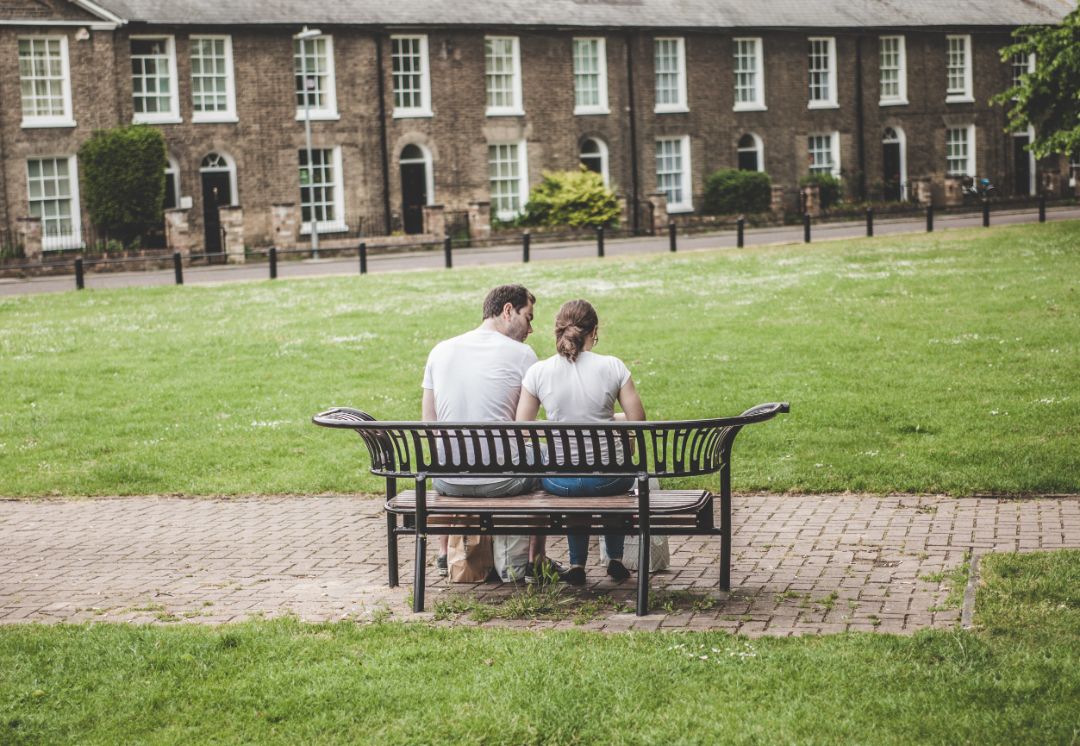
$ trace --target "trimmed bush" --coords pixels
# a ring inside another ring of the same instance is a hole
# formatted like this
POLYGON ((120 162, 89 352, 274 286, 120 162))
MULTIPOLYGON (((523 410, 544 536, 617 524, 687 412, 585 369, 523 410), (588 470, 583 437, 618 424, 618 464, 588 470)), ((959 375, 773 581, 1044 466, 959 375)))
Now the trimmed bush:
POLYGON ((159 130, 149 126, 131 125, 96 132, 79 148, 78 155, 83 199, 91 220, 100 231, 128 246, 135 244, 139 238, 159 228, 162 220, 167 160, 164 138, 159 130))
POLYGON ((799 186, 817 185, 819 189, 820 207, 825 210, 840 202, 843 191, 843 181, 829 173, 814 173, 802 178, 799 186))
POLYGON ((702 209, 705 214, 758 213, 768 211, 771 204, 771 180, 766 173, 753 171, 730 169, 721 169, 708 176, 705 183, 704 201, 702 209))
POLYGON ((531 190, 521 224, 539 226, 617 226, 620 215, 620 208, 615 193, 605 185, 601 174, 582 168, 578 171, 544 171, 543 181, 531 190))

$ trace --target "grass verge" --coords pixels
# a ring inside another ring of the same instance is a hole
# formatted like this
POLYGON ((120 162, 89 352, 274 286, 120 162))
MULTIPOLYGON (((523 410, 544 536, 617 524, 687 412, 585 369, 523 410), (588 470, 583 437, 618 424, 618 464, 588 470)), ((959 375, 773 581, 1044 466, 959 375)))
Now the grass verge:
POLYGON ((11 626, 0 629, 0 742, 13 744, 55 742, 425 743, 446 740, 470 743, 981 743, 1074 743, 1080 733, 1080 551, 1047 554, 986 556, 977 612, 978 632, 934 631, 907 637, 878 634, 751 640, 722 633, 526 633, 493 629, 446 629, 416 624, 305 624, 286 619, 224 627, 44 626, 11 626))

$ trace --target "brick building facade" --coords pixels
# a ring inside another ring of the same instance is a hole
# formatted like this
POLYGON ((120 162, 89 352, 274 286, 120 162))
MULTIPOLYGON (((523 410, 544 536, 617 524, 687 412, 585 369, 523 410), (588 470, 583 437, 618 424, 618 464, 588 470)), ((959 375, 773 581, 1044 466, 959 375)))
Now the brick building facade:
POLYGON ((168 197, 174 224, 186 226, 190 250, 214 244, 215 202, 242 208, 242 243, 254 247, 274 243, 285 215, 306 226, 315 214, 321 237, 420 230, 418 203, 443 205, 448 212, 489 207, 495 216, 511 216, 545 170, 576 168, 585 158, 632 205, 662 191, 672 215, 692 215, 700 206, 705 176, 719 168, 761 168, 791 193, 812 168, 841 176, 851 192, 878 199, 913 195, 943 203, 955 196, 946 189, 962 175, 988 177, 1007 195, 1068 188, 1068 162, 1055 158, 1036 164, 1018 147, 1024 139, 1004 132, 1005 112, 988 103, 1025 65, 1002 62, 998 54, 1016 23, 1055 22, 1069 10, 1069 3, 996 2, 992 21, 883 25, 830 22, 827 2, 817 24, 779 18, 789 4, 764 2, 758 23, 673 19, 671 28, 605 19, 573 27, 532 19, 523 3, 504 4, 520 21, 482 25, 454 20, 394 23, 350 22, 300 7, 283 18, 221 17, 178 1, 180 21, 148 2, 94 4, 83 0, 11 0, 0 19, 0 240, 39 216, 47 250, 79 246, 87 217, 78 197, 76 150, 93 130, 142 120, 163 130, 170 160, 168 197), (302 83, 307 80, 314 167, 307 164, 302 83), (305 21, 318 29, 299 42, 294 37, 305 21))

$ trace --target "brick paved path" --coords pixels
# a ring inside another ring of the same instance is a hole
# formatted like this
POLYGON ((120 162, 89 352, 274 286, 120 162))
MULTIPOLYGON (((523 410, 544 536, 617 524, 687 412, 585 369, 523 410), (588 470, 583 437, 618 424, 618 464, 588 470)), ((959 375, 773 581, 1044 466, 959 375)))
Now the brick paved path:
MULTIPOLYGON (((384 523, 377 500, 348 497, 189 499, 148 497, 74 501, 0 501, 0 622, 97 620, 170 623, 216 623, 292 613, 308 620, 361 619, 377 614, 408 620, 408 587, 386 588, 384 523)), ((671 598, 673 610, 639 618, 605 604, 585 629, 725 629, 752 635, 780 635, 856 630, 903 632, 957 624, 959 609, 941 609, 949 588, 940 575, 963 564, 966 552, 1045 550, 1080 546, 1080 496, 1033 499, 956 499, 921 496, 745 496, 734 500, 733 593, 716 592, 716 540, 694 537, 672 539, 672 568, 653 577, 652 589, 671 598)), ((442 579, 430 577, 427 607, 462 593, 493 601, 517 592, 512 587, 489 584, 448 587, 442 579)), ((570 593, 589 601, 606 595, 632 608, 633 581, 615 586, 592 564, 590 587, 570 593)), ((506 626, 575 627, 568 620, 487 622, 506 626)), ((402 580, 411 579, 411 540, 402 540, 402 580)), ((565 557, 565 541, 557 540, 549 548, 553 557, 565 557)))

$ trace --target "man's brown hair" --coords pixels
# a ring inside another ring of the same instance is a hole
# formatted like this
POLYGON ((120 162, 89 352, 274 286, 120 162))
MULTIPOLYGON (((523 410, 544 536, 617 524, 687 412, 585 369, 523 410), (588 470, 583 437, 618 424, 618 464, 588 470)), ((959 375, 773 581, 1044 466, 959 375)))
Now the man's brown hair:
POLYGON ((499 286, 492 289, 485 298, 483 305, 483 319, 498 317, 507 303, 511 303, 514 310, 519 311, 524 307, 530 304, 535 304, 535 296, 522 285, 513 284, 499 286))

